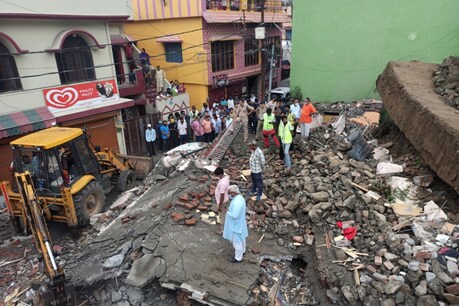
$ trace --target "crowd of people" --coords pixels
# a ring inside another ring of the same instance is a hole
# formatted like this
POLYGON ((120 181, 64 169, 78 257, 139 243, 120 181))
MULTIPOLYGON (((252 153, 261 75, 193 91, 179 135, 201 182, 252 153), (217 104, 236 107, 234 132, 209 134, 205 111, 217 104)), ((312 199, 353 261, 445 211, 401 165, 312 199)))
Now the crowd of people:
MULTIPOLYGON (((221 133, 227 129, 232 132, 233 122, 241 122, 243 126, 243 140, 247 143, 250 133, 254 134, 256 140, 263 140, 264 148, 269 148, 272 142, 279 150, 279 155, 288 171, 292 167, 289 152, 295 148, 294 141, 304 140, 309 136, 310 126, 317 111, 307 97, 301 106, 298 100, 288 102, 272 100, 266 102, 257 102, 255 96, 239 98, 236 94, 234 100, 231 96, 227 99, 223 98, 219 101, 211 104, 205 103, 199 111, 193 105, 188 114, 184 111, 169 115, 167 120, 160 120, 155 128, 149 126, 146 133, 147 147, 155 147, 154 141, 159 151, 167 151, 177 146, 191 141, 202 142, 211 142, 221 133), (296 136, 299 125, 300 137, 296 136)), ((155 149, 149 149, 149 155, 155 155, 155 149)))
MULTIPOLYGON (((157 138, 159 150, 167 150, 189 141, 204 142, 211 142, 226 129, 231 133, 233 129, 234 122, 241 122, 243 126, 243 142, 248 142, 249 133, 255 134, 254 139, 247 144, 251 153, 249 161, 251 184, 246 196, 255 196, 256 201, 262 200, 263 194, 263 179, 262 174, 266 167, 265 153, 270 147, 272 141, 279 151, 279 158, 283 160, 286 172, 290 171, 292 165, 289 152, 294 149, 295 141, 304 141, 308 138, 313 119, 317 112, 309 98, 304 99, 302 106, 298 100, 288 102, 272 100, 258 103, 254 96, 240 99, 235 94, 235 100, 231 96, 227 99, 223 98, 210 105, 203 103, 202 109, 198 111, 194 105, 188 115, 184 111, 169 115, 168 120, 159 121, 155 129, 149 124, 146 133, 146 138, 150 156, 155 154, 154 143, 157 138), (261 149, 257 144, 262 138, 265 151, 261 149), (300 127, 300 136, 296 137, 298 126, 300 127)), ((215 190, 215 210, 222 219, 222 231, 218 230, 223 237, 231 242, 234 248, 234 255, 229 258, 230 263, 241 263, 246 250, 246 240, 248 236, 248 230, 246 218, 246 200, 237 185, 230 185, 229 177, 224 173, 223 168, 217 167, 214 172, 219 180, 215 190)))

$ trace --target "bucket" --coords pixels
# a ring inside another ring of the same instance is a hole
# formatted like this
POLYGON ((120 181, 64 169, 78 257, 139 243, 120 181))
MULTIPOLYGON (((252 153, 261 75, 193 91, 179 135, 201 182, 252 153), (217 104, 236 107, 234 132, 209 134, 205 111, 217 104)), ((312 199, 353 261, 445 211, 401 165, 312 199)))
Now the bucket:
POLYGON ((360 130, 356 129, 355 129, 351 131, 347 137, 347 139, 351 142, 353 146, 351 150, 347 152, 347 155, 356 160, 361 161, 365 160, 370 154, 371 154, 372 150, 362 135, 360 130))

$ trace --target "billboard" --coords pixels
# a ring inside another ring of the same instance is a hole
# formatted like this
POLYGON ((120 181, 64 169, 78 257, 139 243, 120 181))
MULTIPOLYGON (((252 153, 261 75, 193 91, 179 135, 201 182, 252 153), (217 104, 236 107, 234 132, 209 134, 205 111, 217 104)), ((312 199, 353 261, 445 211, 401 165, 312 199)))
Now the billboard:
POLYGON ((91 106, 96 106, 120 99, 116 81, 112 79, 107 80, 101 80, 90 82, 74 84, 51 88, 44 89, 43 92, 45 99, 46 106, 53 113, 91 106))

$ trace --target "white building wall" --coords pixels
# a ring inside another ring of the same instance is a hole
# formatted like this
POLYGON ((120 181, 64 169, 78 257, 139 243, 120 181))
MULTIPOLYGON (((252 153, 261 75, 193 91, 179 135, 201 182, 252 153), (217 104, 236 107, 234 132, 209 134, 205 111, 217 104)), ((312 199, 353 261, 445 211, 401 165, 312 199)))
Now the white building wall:
POLYGON ((14 0, 7 2, 0 2, 0 12, 3 13, 30 14, 49 14, 72 15, 99 16, 126 15, 130 15, 130 11, 126 4, 126 0, 47 0, 14 0))
MULTIPOLYGON (((59 33, 72 29, 79 29, 91 33, 100 44, 110 44, 110 34, 114 34, 122 27, 118 26, 109 27, 105 21, 77 20, 37 20, 23 19, 19 20, 5 19, 0 19, 0 31, 14 39, 21 49, 29 50, 31 52, 15 56, 16 63, 21 81, 23 90, 8 92, 0 94, 1 107, 0 114, 19 111, 38 107, 45 106, 45 101, 43 93, 44 88, 61 86, 54 52, 32 53, 36 51, 41 51, 52 48, 55 40, 59 33), (33 75, 41 75, 36 77, 26 77, 33 75)), ((111 46, 107 45, 104 49, 92 48, 92 55, 95 68, 96 79, 114 79, 116 74, 111 46)), ((88 45, 93 45, 93 41, 88 41, 88 45)))

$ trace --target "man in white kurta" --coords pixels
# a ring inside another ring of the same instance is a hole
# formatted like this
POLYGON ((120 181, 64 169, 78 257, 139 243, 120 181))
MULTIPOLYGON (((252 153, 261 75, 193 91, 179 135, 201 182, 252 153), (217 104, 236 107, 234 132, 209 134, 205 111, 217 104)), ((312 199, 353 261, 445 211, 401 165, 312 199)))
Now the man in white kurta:
POLYGON ((248 236, 248 231, 246 219, 246 202, 239 189, 235 184, 228 187, 228 194, 231 201, 226 216, 224 225, 223 238, 231 241, 235 250, 235 256, 230 258, 230 262, 239 263, 243 261, 243 255, 246 251, 246 239, 248 236))

